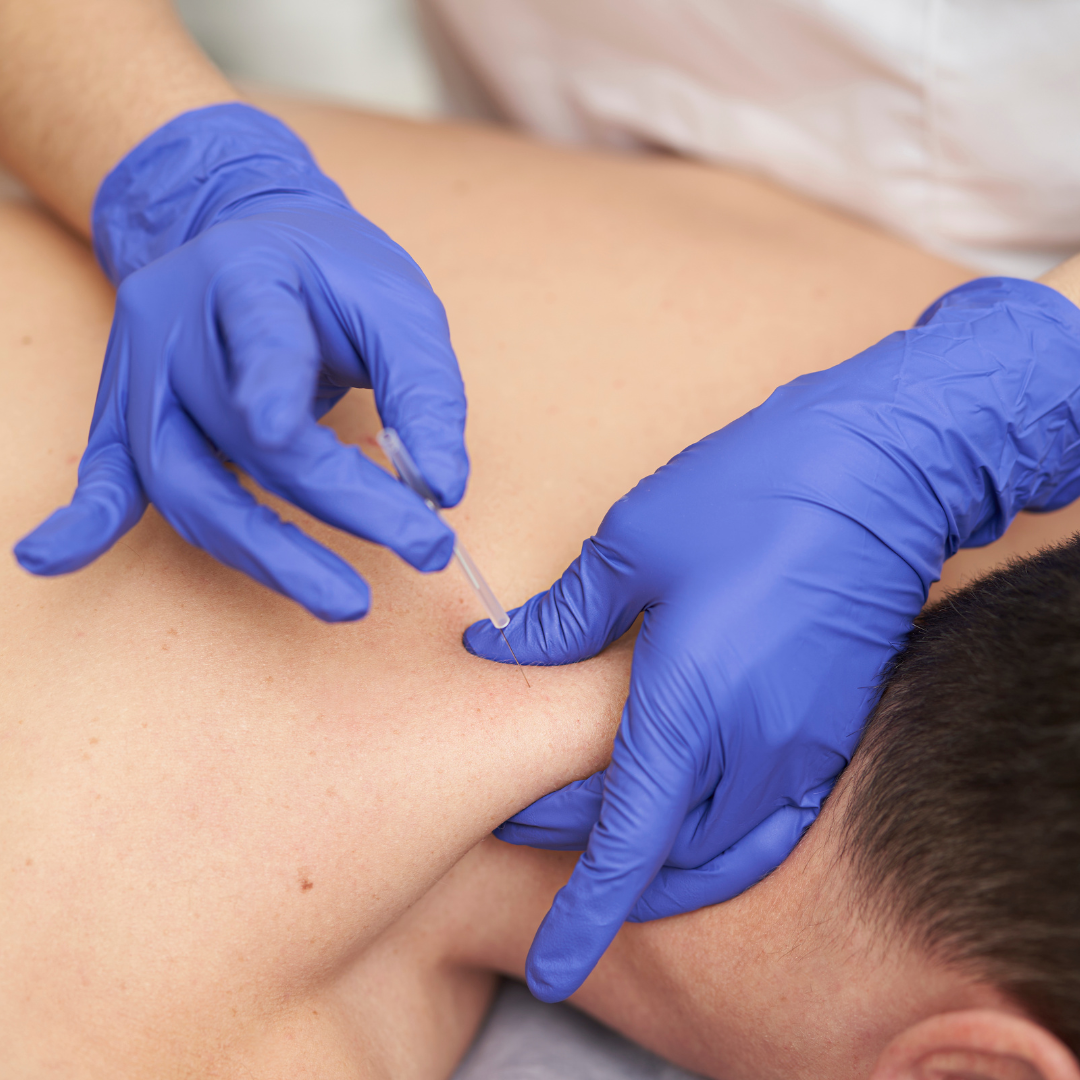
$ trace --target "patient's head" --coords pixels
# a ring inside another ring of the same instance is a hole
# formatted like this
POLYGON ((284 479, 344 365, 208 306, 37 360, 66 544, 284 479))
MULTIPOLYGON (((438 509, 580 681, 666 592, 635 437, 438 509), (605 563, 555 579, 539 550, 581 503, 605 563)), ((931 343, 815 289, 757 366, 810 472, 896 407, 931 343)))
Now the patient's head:
POLYGON ((946 959, 975 964, 1047 1024, 1076 1052, 1080 1049, 1080 538, 986 577, 934 606, 921 620, 896 663, 883 698, 867 727, 844 821, 845 845, 869 904, 946 959))
MULTIPOLYGON (((839 847, 854 885, 856 907, 876 926, 909 942, 920 951, 996 986, 1078 1054, 1080 1050, 1080 537, 1076 540, 1000 570, 947 597, 922 617, 898 659, 849 773, 840 787, 839 847)), ((957 1067, 925 1075, 982 1076, 985 1072, 957 1067)))

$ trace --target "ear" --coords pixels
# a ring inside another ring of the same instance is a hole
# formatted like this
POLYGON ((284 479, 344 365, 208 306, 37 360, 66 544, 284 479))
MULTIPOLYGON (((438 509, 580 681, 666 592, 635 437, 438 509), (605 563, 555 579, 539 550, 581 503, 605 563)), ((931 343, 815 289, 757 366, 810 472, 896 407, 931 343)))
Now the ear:
POLYGON ((899 1035, 887 1046, 876 1064, 870 1080, 1080 1080, 1080 1067, 1070 1051, 1050 1032, 1030 1020, 998 1010, 984 1009, 943 1013, 916 1024, 899 1035))

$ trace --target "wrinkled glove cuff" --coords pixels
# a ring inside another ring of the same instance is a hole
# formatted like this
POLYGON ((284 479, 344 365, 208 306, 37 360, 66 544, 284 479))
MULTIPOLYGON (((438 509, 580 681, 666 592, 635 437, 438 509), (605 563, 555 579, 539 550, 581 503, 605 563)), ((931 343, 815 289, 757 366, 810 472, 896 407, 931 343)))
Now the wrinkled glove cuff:
POLYGON ((344 192, 320 171, 306 145, 282 122, 256 108, 240 103, 225 103, 183 113, 162 126, 131 150, 103 180, 94 202, 91 221, 94 251, 101 266, 115 285, 132 272, 180 246, 216 222, 239 215, 254 200, 275 194, 301 194, 349 208, 344 192))
POLYGON ((893 334, 843 364, 793 380, 732 427, 765 425, 756 437, 764 449, 756 466, 762 490, 795 492, 854 520, 913 567, 926 589, 939 576, 942 562, 961 547, 985 545, 1000 536, 1019 510, 1054 510, 1080 495, 1080 309, 1050 287, 1022 279, 983 278, 951 290, 930 307, 913 329, 893 334), (769 450, 767 431, 782 424, 788 435, 783 447, 802 446, 804 450, 795 460, 787 449, 769 450))
MULTIPOLYGON (((950 510, 957 544, 977 547, 998 538, 1019 510, 1042 511, 1063 507, 1080 495, 1080 308, 1054 289, 1027 279, 991 277, 974 280, 947 292, 923 313, 911 334, 911 352, 939 352, 941 359, 936 372, 939 399, 962 436, 952 441, 952 447, 966 467, 967 485, 940 485, 931 464, 926 472, 950 510)), ((908 381, 908 394, 917 394, 917 381, 908 381)), ((911 366, 916 373, 921 363, 913 356, 911 366)), ((934 444, 923 433, 922 442, 928 448, 934 444)), ((942 432, 948 430, 942 415, 942 432)))

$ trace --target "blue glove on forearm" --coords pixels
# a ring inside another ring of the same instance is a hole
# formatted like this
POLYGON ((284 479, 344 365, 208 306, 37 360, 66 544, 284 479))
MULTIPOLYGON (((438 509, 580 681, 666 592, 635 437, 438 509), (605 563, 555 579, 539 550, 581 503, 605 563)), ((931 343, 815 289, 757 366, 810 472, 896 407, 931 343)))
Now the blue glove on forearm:
POLYGON ((120 292, 76 496, 15 547, 20 564, 36 574, 58 574, 78 569, 96 558, 138 521, 149 499, 185 539, 329 620, 356 619, 369 609, 369 588, 347 563, 254 500, 220 461, 227 456, 268 489, 335 527, 390 547, 420 570, 440 569, 452 555, 453 533, 410 490, 314 421, 352 386, 373 387, 382 422, 397 429, 444 506, 461 500, 469 468, 463 442, 466 402, 443 308, 416 263, 382 232, 354 211, 339 188, 321 173, 304 145, 280 121, 246 105, 226 104, 182 114, 141 143, 105 178, 94 205, 93 231, 96 254, 120 292))
MULTIPOLYGON (((648 919, 727 900, 784 860, 851 755, 886 663, 902 641, 946 558, 962 545, 983 545, 1000 535, 1018 510, 1058 508, 1080 494, 1080 310, 1053 289, 1027 281, 985 278, 949 293, 923 316, 916 329, 896 334, 836 368, 797 379, 747 415, 686 450, 618 501, 562 579, 515 611, 505 633, 522 663, 561 665, 594 655, 645 613, 634 654, 630 691, 607 772, 548 795, 501 827, 501 838, 534 846, 586 850, 538 931, 528 961, 529 985, 542 1000, 563 999, 581 984, 626 918, 648 919)), ((499 634, 485 621, 466 631, 466 647, 496 661, 506 656, 499 634)))

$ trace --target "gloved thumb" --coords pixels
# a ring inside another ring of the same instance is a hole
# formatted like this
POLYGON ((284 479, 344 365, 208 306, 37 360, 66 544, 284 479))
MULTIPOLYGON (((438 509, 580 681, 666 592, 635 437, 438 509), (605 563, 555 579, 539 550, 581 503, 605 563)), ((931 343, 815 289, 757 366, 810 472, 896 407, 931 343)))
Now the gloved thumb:
POLYGON ((586 848, 591 830, 598 820, 601 809, 605 771, 600 771, 585 779, 572 782, 562 788, 542 797, 505 822, 494 831, 496 838, 508 843, 551 850, 582 851, 586 848))
MULTIPOLYGON (((250 439, 262 450, 279 449, 287 445, 304 423, 312 422, 312 408, 321 360, 318 342, 296 280, 296 270, 280 254, 274 260, 267 259, 262 274, 253 273, 251 267, 231 267, 219 275, 216 285, 216 319, 229 354, 233 399, 245 420, 250 439)), ((198 383, 192 388, 197 396, 198 383)))
POLYGON ((15 546, 14 554, 21 566, 33 574, 51 576, 75 571, 95 560, 138 522, 146 508, 147 500, 126 447, 117 441, 110 440, 86 452, 80 465, 78 486, 70 504, 56 511, 15 546))
MULTIPOLYGON (((628 630, 643 607, 635 596, 627 565, 603 542, 594 537, 584 543, 580 555, 551 587, 510 612, 510 622, 503 632, 521 664, 547 666, 573 663, 595 655, 628 630)), ((506 663, 513 663, 500 633, 488 619, 470 625, 463 635, 463 644, 467 651, 484 658, 506 663)))

